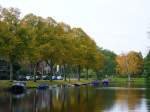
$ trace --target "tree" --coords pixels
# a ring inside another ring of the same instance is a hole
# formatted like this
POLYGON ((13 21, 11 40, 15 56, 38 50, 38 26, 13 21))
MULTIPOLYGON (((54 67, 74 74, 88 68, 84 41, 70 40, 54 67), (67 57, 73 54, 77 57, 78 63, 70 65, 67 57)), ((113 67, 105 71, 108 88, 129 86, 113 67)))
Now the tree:
POLYGON ((0 38, 0 47, 1 57, 8 62, 9 62, 10 68, 9 66, 10 70, 10 80, 14 79, 13 78, 13 63, 17 61, 21 58, 22 53, 24 49, 24 44, 23 39, 26 38, 26 35, 21 35, 24 33, 25 33, 23 28, 21 27, 19 23, 20 23, 19 17, 20 11, 18 9, 10 8, 9 9, 3 8, 1 11, 0 30, 1 30, 0 35, 1 35, 0 38))
POLYGON ((28 45, 26 51, 26 57, 27 55, 26 60, 27 58, 26 62, 31 64, 32 65, 33 65, 34 81, 36 81, 37 66, 40 61, 42 61, 42 54, 40 53, 42 42, 42 38, 44 34, 44 29, 45 31, 44 25, 45 25, 42 18, 40 17, 38 17, 32 14, 29 14, 27 15, 23 18, 21 22, 23 26, 27 29, 28 33, 28 40, 29 38, 28 45))
POLYGON ((132 51, 128 53, 127 57, 128 65, 128 69, 129 73, 133 75, 137 75, 140 74, 140 76, 143 71, 143 67, 144 61, 141 53, 136 52, 132 51))
POLYGON ((94 43, 94 46, 96 49, 95 45, 96 47, 95 43, 93 42, 92 41, 84 31, 80 28, 73 28, 72 31, 72 37, 74 40, 74 49, 75 47, 73 54, 74 65, 76 65, 77 69, 77 74, 78 80, 80 80, 80 76, 82 68, 83 67, 88 64, 86 64, 87 62, 87 54, 89 49, 94 49, 92 48, 94 47, 90 48, 92 44, 93 45, 94 43), (90 45, 90 46, 87 45, 91 44, 90 45))
MULTIPOLYGON (((91 38, 87 36, 85 39, 84 44, 84 58, 83 56, 84 61, 85 61, 83 65, 86 69, 86 78, 88 81, 88 71, 89 69, 93 69, 94 67, 95 64, 96 66, 96 61, 95 61, 96 59, 99 63, 100 60, 97 60, 97 56, 96 58, 97 52, 98 52, 96 47, 97 47, 95 42, 94 41, 90 39, 91 38)), ((98 56, 100 56, 99 54, 98 56)))
POLYGON ((104 69, 105 65, 105 56, 100 49, 101 48, 97 48, 97 51, 95 55, 93 56, 95 57, 93 63, 93 68, 96 74, 97 79, 100 79, 100 74, 102 74, 101 70, 102 71, 104 69))
POLYGON ((104 66, 102 70, 101 69, 101 73, 104 75, 108 75, 111 76, 112 75, 116 75, 116 63, 115 59, 117 55, 113 52, 105 49, 103 49, 101 50, 104 56, 104 66))
POLYGON ((119 74, 124 74, 128 75, 128 80, 130 80, 130 76, 132 75, 136 75, 142 73, 143 69, 143 59, 141 53, 138 53, 134 51, 132 51, 127 54, 128 55, 123 54, 119 56, 116 57, 117 67, 116 69, 119 74))
POLYGON ((147 77, 149 77, 150 73, 150 50, 147 55, 144 59, 144 72, 147 77))

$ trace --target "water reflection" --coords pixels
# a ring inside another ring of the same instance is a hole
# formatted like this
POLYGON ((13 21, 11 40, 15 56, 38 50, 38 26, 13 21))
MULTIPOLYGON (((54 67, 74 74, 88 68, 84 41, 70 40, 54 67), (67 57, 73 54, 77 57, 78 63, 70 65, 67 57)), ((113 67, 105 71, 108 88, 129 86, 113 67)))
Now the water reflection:
POLYGON ((141 89, 134 89, 128 88, 130 89, 116 89, 116 95, 115 93, 116 97, 115 102, 112 108, 109 109, 109 111, 115 111, 113 112, 119 111, 123 112, 132 111, 130 112, 138 111, 138 112, 142 111, 143 107, 142 109, 142 105, 144 97, 143 90, 141 89))
POLYGON ((146 96, 145 100, 147 101, 145 101, 147 105, 146 104, 147 110, 149 110, 150 112, 150 84, 149 86, 150 82, 150 81, 146 82, 148 83, 147 87, 146 85, 147 89, 145 93, 145 98, 146 96))
POLYGON ((59 86, 61 87, 57 87, 47 90, 35 90, 37 89, 32 90, 32 89, 28 90, 26 94, 24 94, 17 96, 11 94, 7 92, 1 91, 0 94, 0 112, 104 112, 129 112, 127 111, 136 112, 148 112, 149 109, 150 111, 150 89, 132 88, 116 88, 118 87, 110 88, 103 88, 101 87, 97 88, 88 86, 78 87, 71 87, 59 86))

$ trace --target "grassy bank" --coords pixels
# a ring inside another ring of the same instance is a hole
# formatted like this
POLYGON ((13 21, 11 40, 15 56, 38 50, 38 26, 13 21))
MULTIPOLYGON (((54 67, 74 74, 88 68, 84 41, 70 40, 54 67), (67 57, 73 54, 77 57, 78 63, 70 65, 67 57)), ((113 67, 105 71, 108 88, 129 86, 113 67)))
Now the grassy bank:
POLYGON ((35 88, 39 86, 37 85, 44 83, 49 85, 53 85, 58 84, 59 86, 59 84, 63 85, 68 84, 76 84, 74 83, 78 84, 89 83, 93 80, 85 80, 81 79, 80 81, 76 80, 72 80, 68 81, 67 79, 67 81, 61 80, 55 80, 51 81, 47 80, 38 80, 37 82, 31 81, 27 81, 27 88, 35 88))
MULTIPOLYGON (((37 80, 36 82, 32 81, 26 81, 26 84, 27 88, 35 88, 39 86, 37 85, 44 83, 49 85, 62 84, 60 85, 67 84, 76 84, 74 83, 78 84, 89 83, 93 81, 93 79, 86 80, 82 79, 80 81, 76 80, 72 80, 68 81, 67 79, 67 81, 61 80, 55 80, 51 81, 47 80, 37 80)), ((118 78, 111 78, 110 81, 111 85, 115 84, 118 85, 127 85, 128 81, 128 78, 120 78, 116 77, 118 78)), ((142 86, 140 85, 145 85, 146 81, 145 78, 132 78, 131 80, 132 84, 142 86)), ((3 89, 11 87, 11 85, 14 83, 9 81, 9 80, 0 80, 0 89, 3 89)))
MULTIPOLYGON (((129 83, 128 78, 123 78, 115 77, 117 78, 112 78, 111 81, 111 83, 124 84, 128 83, 128 81, 129 83)), ((144 85, 146 83, 146 79, 144 78, 132 78, 130 82, 134 83, 132 84, 140 85, 144 85)))
MULTIPOLYGON (((32 81, 26 81, 26 84, 27 88, 34 88, 38 87, 38 85, 43 83, 46 84, 51 85, 60 84, 64 85, 62 84, 73 84, 77 83, 78 84, 89 83, 93 80, 92 79, 88 80, 81 79, 80 81, 76 80, 72 80, 68 81, 67 79, 67 81, 61 80, 55 80, 51 81, 47 80, 37 80, 36 82, 32 81)), ((9 81, 9 80, 0 80, 0 89, 3 89, 11 87, 11 85, 14 83, 9 81)))

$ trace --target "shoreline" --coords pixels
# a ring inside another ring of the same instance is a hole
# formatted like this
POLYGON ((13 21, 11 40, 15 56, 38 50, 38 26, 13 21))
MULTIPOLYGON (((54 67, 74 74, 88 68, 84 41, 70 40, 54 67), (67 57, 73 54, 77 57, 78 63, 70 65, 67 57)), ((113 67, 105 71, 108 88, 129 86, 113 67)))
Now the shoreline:
MULTIPOLYGON (((25 81, 26 83, 26 87, 27 89, 32 88, 37 88, 39 85, 45 83, 43 84, 54 85, 71 85, 75 84, 79 85, 83 85, 91 83, 91 82, 95 80, 85 80, 81 79, 80 81, 74 80, 67 81, 69 80, 66 81, 62 80, 52 80, 54 81, 46 80, 37 80, 36 82, 32 81, 25 81)), ((15 81, 11 82, 8 80, 0 80, 0 89, 2 90, 3 89, 7 89, 11 87, 14 82, 15 81)))
MULTIPOLYGON (((69 80, 71 81, 67 80, 66 81, 62 80, 52 80, 54 81, 46 80, 37 80, 36 82, 32 81, 25 81, 26 83, 26 88, 29 89, 33 88, 37 88, 39 85, 45 83, 43 84, 54 85, 70 85, 68 86, 73 85, 87 85, 91 83, 91 82, 95 80, 93 79, 86 80, 84 79, 79 80, 81 81, 75 80, 69 80)), ((108 81, 110 81, 110 85, 127 85, 129 82, 127 78, 112 78, 108 81)), ((12 85, 14 83, 8 80, 0 80, 0 87, 1 91, 3 89, 7 89, 11 87, 12 85)), ((137 85, 142 86, 146 84, 146 79, 144 78, 132 78, 132 80, 130 82, 133 84, 139 86, 137 85)), ((102 80, 99 80, 99 81, 101 85, 102 80)))

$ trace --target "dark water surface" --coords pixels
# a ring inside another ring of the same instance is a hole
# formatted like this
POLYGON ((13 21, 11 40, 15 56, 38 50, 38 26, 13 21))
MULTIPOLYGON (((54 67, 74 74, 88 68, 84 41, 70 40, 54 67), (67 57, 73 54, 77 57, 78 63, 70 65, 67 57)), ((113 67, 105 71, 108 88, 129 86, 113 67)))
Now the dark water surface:
POLYGON ((12 94, 8 92, 0 91, 0 112, 150 112, 150 90, 146 87, 94 87, 90 86, 74 87, 63 87, 59 86, 48 90, 43 90, 29 89, 25 94, 19 95, 12 95, 12 94))

